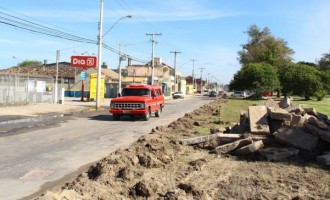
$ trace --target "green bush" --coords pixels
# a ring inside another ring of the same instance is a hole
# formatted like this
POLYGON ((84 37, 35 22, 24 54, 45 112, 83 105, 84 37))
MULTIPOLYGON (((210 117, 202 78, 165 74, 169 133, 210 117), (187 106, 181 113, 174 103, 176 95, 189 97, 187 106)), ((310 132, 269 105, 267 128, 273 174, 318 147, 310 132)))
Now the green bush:
POLYGON ((323 100, 326 95, 326 91, 324 90, 319 90, 315 92, 314 95, 316 97, 317 101, 319 101, 323 100))

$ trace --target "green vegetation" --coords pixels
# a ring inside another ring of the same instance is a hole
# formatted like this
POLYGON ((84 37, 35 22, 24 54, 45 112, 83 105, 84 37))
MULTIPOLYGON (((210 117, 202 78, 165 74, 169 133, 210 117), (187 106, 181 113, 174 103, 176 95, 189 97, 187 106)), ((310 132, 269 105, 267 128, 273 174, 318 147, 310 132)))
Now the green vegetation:
MULTIPOLYGON (((240 118, 240 112, 244 110, 247 110, 249 106, 256 105, 261 105, 266 101, 264 100, 260 100, 256 101, 250 100, 235 99, 231 99, 226 103, 221 105, 221 115, 220 117, 222 121, 227 122, 239 122, 240 118)), ((322 101, 318 101, 314 99, 307 101, 303 99, 296 97, 293 98, 293 103, 297 104, 301 104, 303 107, 308 108, 315 108, 317 111, 327 115, 330 119, 330 99, 328 98, 323 99, 322 101)), ((277 99, 273 99, 277 101, 281 99, 279 98, 277 99)))
POLYGON ((301 99, 297 98, 293 98, 293 102, 297 104, 301 104, 303 107, 308 108, 315 108, 317 111, 327 115, 330 119, 330 99, 328 98, 326 98, 321 101, 320 101, 313 99, 308 101, 301 99))
POLYGON ((255 25, 251 25, 246 32, 249 38, 248 42, 246 44, 242 44, 242 50, 238 52, 239 60, 242 65, 242 67, 235 75, 229 86, 229 90, 248 90, 254 92, 256 99, 261 99, 261 94, 264 92, 272 92, 277 91, 279 96, 281 90, 285 96, 290 95, 304 96, 305 100, 309 100, 313 97, 320 101, 329 93, 330 87, 330 53, 324 54, 317 64, 301 61, 294 64, 292 57, 291 57, 294 52, 291 48, 288 47, 287 42, 282 39, 274 37, 267 27, 262 30, 255 25))
POLYGON ((263 100, 256 100, 258 101, 252 100, 235 99, 231 99, 226 103, 222 104, 221 108, 220 117, 222 121, 227 122, 239 122, 240 120, 240 115, 241 111, 246 110, 247 110, 249 106, 256 105, 260 105, 265 101, 263 100))
POLYGON ((42 62, 41 61, 33 60, 26 60, 24 61, 20 63, 19 62, 19 67, 27 67, 34 66, 32 67, 37 66, 43 65, 42 64, 42 62))

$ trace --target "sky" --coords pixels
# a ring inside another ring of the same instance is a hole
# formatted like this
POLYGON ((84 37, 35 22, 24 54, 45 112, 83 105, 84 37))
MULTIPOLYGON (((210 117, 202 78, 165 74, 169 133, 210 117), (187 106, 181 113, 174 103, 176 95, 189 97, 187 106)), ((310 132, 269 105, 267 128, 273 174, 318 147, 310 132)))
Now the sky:
MULTIPOLYGON (((210 79, 221 84, 228 84, 235 73, 242 67, 238 61, 238 51, 242 50, 242 44, 247 43, 249 38, 246 32, 251 25, 255 24, 261 29, 268 27, 274 37, 284 39, 290 48, 294 50, 294 61, 314 62, 330 51, 330 0, 192 0, 168 0, 164 1, 156 0, 104 0, 103 19, 103 34, 110 30, 103 38, 103 42, 115 49, 115 53, 107 49, 102 49, 102 60, 112 69, 118 68, 119 60, 117 52, 121 44, 121 51, 138 59, 132 64, 143 64, 151 59, 152 53, 151 36, 146 34, 158 33, 162 34, 155 37, 154 56, 161 58, 164 63, 174 66, 174 51, 181 52, 176 55, 176 69, 185 76, 191 76, 194 70, 195 78, 210 79), (124 17, 131 14, 132 18, 124 17)), ((0 69, 5 69, 27 60, 36 60, 49 63, 56 63, 56 51, 60 50, 60 61, 70 62, 70 57, 74 55, 98 55, 98 45, 72 41, 32 32, 8 25, 4 19, 10 16, 21 19, 77 36, 96 41, 99 33, 98 27, 100 20, 100 0, 27 0, 3 0, 0 4, 0 69)))

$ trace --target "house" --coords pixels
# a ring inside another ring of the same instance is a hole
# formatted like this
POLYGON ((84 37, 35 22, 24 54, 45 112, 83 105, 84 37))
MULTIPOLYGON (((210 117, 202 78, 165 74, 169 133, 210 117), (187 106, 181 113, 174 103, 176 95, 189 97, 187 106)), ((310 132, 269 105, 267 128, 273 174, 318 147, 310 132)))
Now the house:
MULTIPOLYGON (((174 73, 174 69, 168 65, 162 62, 161 58, 154 58, 154 82, 153 84, 162 86, 162 89, 165 96, 169 96, 174 92, 175 88, 174 73)), ((152 69, 152 65, 151 61, 143 65, 128 65, 126 68, 128 77, 132 77, 137 83, 137 80, 142 81, 143 81, 143 83, 151 84, 152 69)), ((177 81, 179 85, 179 87, 177 88, 182 88, 182 90, 178 91, 183 91, 185 94, 185 87, 183 89, 180 84, 181 82, 185 85, 185 80, 180 78, 180 81, 177 81)), ((128 84, 128 82, 125 83, 128 84)), ((176 73, 179 74, 181 73, 176 73)))

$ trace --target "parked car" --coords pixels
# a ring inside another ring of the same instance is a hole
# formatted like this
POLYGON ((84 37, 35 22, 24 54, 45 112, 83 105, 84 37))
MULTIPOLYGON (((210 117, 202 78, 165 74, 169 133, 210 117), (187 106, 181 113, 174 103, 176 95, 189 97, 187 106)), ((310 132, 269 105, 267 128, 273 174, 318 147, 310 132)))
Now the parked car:
POLYGON ((172 97, 173 95, 173 99, 178 99, 179 98, 184 99, 184 95, 183 92, 179 92, 181 91, 173 93, 172 97))
POLYGON ((235 91, 232 95, 232 97, 247 97, 247 93, 244 91, 235 91))
POLYGON ((202 96, 203 95, 204 96, 208 96, 209 94, 209 90, 203 90, 202 96))
POLYGON ((210 91, 209 93, 209 97, 216 97, 216 91, 210 91))

